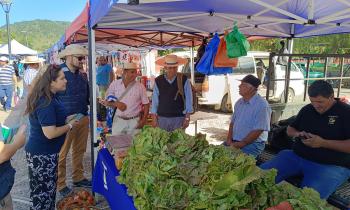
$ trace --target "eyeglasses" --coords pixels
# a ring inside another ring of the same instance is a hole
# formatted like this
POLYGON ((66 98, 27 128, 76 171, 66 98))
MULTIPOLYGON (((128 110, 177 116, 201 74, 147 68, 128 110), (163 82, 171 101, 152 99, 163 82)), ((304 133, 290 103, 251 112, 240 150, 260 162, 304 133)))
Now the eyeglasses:
POLYGON ((77 61, 80 61, 85 60, 85 56, 73 56, 79 60, 77 61))

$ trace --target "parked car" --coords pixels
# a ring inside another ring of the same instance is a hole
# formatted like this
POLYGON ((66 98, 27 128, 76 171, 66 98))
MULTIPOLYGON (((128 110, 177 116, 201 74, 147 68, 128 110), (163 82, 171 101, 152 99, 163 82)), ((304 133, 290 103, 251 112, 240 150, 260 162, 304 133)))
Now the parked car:
MULTIPOLYGON (((310 79, 315 78, 324 78, 324 72, 317 71, 315 70, 311 67, 310 66, 309 73, 309 77, 310 79)), ((297 65, 299 69, 301 69, 305 78, 306 78, 306 72, 307 74, 306 67, 306 63, 300 62, 296 62, 295 64, 297 65)), ((315 81, 317 80, 309 80, 309 85, 311 84, 315 81)))
MULTIPOLYGON (((257 75, 257 62, 263 60, 267 69, 268 69, 267 65, 270 52, 256 52, 252 51, 246 56, 239 58, 237 67, 233 68, 233 73, 228 74, 212 75, 209 76, 205 75, 202 83, 198 102, 203 105, 211 105, 215 107, 215 109, 219 109, 224 112, 232 112, 232 105, 241 97, 239 94, 238 87, 242 78, 249 74, 257 75)), ((278 64, 276 64, 273 73, 267 72, 265 77, 267 80, 263 83, 267 84, 267 81, 271 75, 275 81, 270 80, 270 89, 269 100, 274 101, 284 101, 285 77, 286 67, 278 64)), ((290 77, 290 78, 294 80, 290 80, 288 95, 288 101, 292 102, 295 96, 303 95, 304 87, 304 77, 302 71, 293 62, 290 77)), ((195 73, 196 88, 200 85, 198 83, 202 80, 203 76, 196 72, 195 73)), ((263 84, 259 92, 264 96, 266 95, 266 88, 263 84)), ((190 72, 189 68, 184 68, 182 72, 186 73, 190 72)))

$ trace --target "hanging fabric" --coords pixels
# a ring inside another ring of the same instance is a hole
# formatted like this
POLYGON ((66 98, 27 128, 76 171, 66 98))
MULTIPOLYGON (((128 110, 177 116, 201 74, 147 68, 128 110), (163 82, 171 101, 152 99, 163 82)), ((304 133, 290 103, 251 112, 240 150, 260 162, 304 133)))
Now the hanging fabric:
POLYGON ((220 41, 217 52, 215 58, 214 63, 214 67, 237 67, 238 61, 238 59, 236 58, 229 58, 227 55, 227 51, 226 42, 224 38, 221 38, 220 41))
POLYGON ((232 73, 232 68, 230 67, 214 67, 214 62, 215 56, 217 52, 220 41, 218 34, 215 34, 214 36, 209 43, 208 43, 204 54, 198 63, 196 67, 197 67, 197 71, 203 74, 208 75, 212 75, 223 74, 232 73))

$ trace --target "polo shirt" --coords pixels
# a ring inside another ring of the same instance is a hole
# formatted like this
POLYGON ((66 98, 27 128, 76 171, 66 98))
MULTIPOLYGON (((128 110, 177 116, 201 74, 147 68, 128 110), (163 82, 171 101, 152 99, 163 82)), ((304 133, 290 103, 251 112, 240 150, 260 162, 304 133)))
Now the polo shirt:
POLYGON ((102 66, 101 65, 97 67, 96 74, 97 72, 96 79, 97 85, 99 85, 108 86, 109 84, 110 77, 110 73, 112 70, 112 69, 111 65, 107 64, 106 64, 102 66))
POLYGON ((0 85, 13 85, 13 76, 15 75, 15 71, 13 67, 9 65, 5 65, 0 67, 0 85))
POLYGON ((49 126, 54 126, 59 127, 65 125, 66 116, 65 108, 55 94, 50 102, 47 106, 47 101, 44 97, 40 98, 36 106, 37 107, 34 112, 29 115, 30 129, 30 134, 25 149, 28 152, 34 154, 55 154, 59 152, 64 142, 66 134, 60 136, 52 139, 48 139, 43 132, 42 127, 49 126))
MULTIPOLYGON (((345 140, 350 139, 350 106, 344 103, 337 100, 335 104, 328 110, 322 114, 318 113, 311 104, 304 106, 300 111, 297 116, 295 120, 290 126, 300 131, 308 132, 319 136, 325 139, 330 140, 345 140)), ((350 154, 324 148, 312 148, 307 146, 300 141, 297 140, 293 147, 293 151, 298 155, 304 158, 318 163, 325 164, 329 164, 347 167, 350 168, 350 154)))
POLYGON ((271 108, 269 106, 268 102, 258 94, 255 94, 249 101, 245 101, 242 97, 237 101, 234 107, 234 112, 231 121, 233 124, 232 140, 240 141, 244 139, 251 131, 257 130, 261 130, 263 131, 259 137, 257 138, 255 142, 263 142, 267 141, 268 133, 270 129, 271 108))

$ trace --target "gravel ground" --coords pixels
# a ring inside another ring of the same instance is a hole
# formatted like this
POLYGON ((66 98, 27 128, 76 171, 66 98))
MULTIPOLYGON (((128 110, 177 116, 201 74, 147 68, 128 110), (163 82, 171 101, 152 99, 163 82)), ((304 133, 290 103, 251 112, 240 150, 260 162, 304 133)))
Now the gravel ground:
MULTIPOLYGON (((229 121, 231 115, 212 111, 208 109, 203 109, 195 115, 191 117, 193 119, 197 118, 197 132, 200 133, 206 134, 207 140, 212 144, 220 144, 226 137, 228 129, 229 121)), ((17 172, 16 171, 15 183, 12 189, 11 193, 15 210, 26 210, 30 208, 29 190, 28 171, 25 156, 24 150, 20 149, 15 155, 12 159, 12 163, 17 172)), ((91 179, 91 162, 90 147, 88 144, 88 150, 85 154, 84 158, 84 162, 85 174, 88 179, 91 179)), ((67 164, 67 173, 68 181, 67 179, 68 186, 72 186, 71 173, 71 157, 69 153, 67 164)), ((100 209, 109 209, 107 202, 101 196, 97 196, 97 204, 100 209)), ((195 133, 195 125, 193 121, 186 130, 187 134, 194 135, 195 133)), ((0 122, 2 124, 7 117, 9 113, 6 113, 0 110, 0 122)), ((62 199, 57 193, 57 200, 62 199)), ((96 157, 96 151, 95 153, 95 159, 96 157)))

